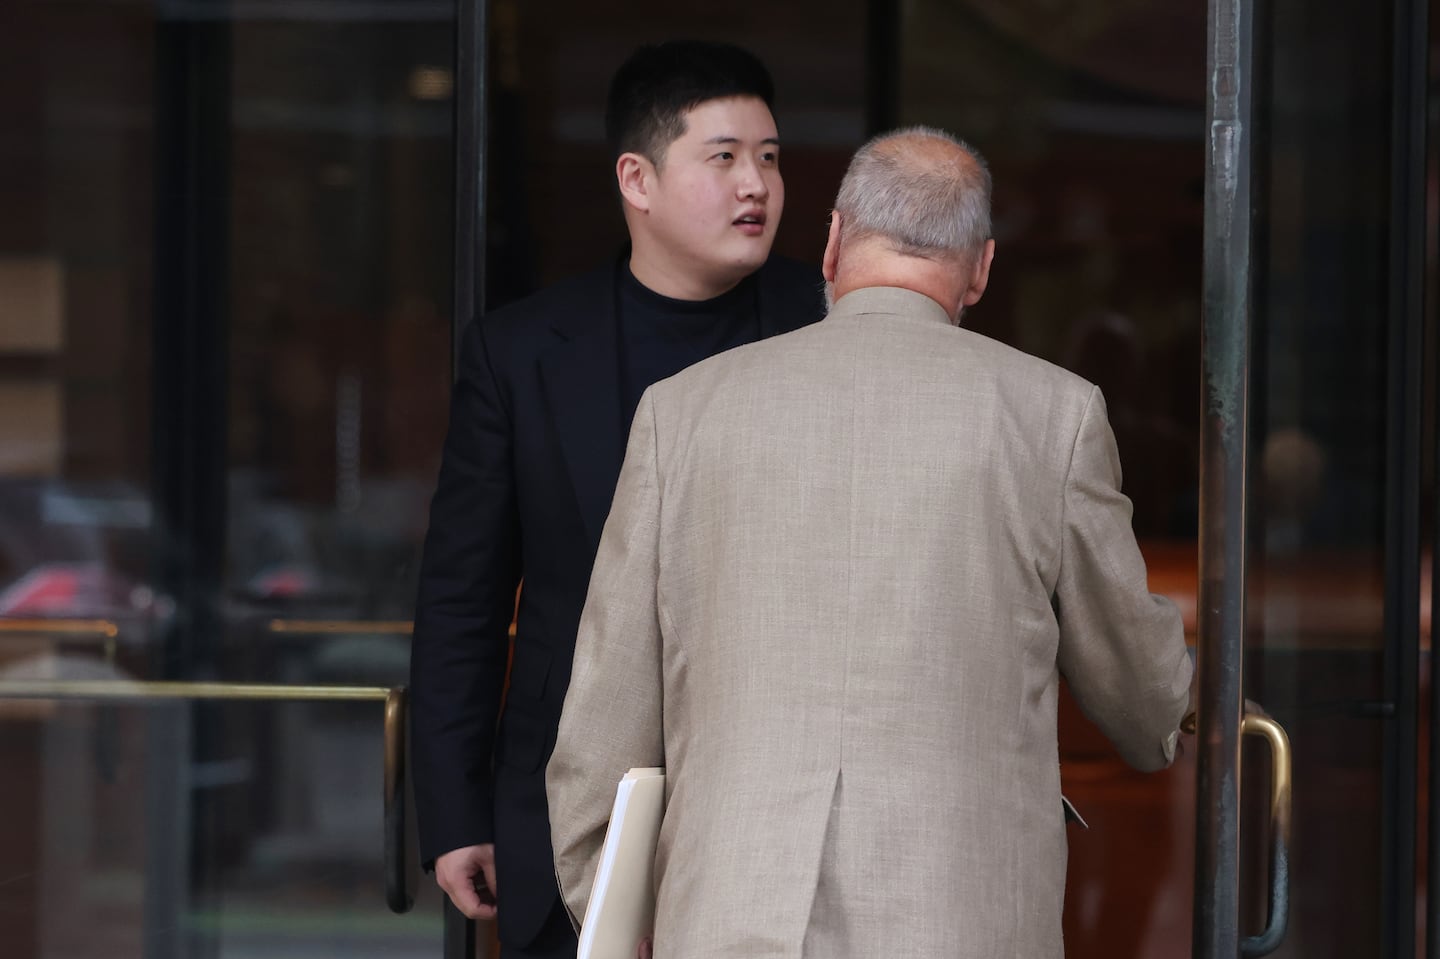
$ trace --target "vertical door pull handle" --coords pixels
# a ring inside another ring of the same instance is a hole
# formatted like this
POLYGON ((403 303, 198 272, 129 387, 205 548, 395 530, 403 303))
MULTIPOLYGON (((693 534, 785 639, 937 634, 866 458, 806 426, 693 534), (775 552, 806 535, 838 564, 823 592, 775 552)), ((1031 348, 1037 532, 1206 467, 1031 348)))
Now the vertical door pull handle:
POLYGON ((1288 737, 1281 725, 1269 716, 1256 712, 1247 712, 1242 719, 1241 734, 1261 737, 1268 743, 1271 753, 1271 777, 1269 810, 1270 830, 1270 900, 1268 927, 1259 935, 1245 938, 1241 943, 1241 954, 1244 959, 1257 959, 1273 952, 1280 946, 1287 929, 1289 906, 1289 850, 1292 785, 1292 755, 1288 737))

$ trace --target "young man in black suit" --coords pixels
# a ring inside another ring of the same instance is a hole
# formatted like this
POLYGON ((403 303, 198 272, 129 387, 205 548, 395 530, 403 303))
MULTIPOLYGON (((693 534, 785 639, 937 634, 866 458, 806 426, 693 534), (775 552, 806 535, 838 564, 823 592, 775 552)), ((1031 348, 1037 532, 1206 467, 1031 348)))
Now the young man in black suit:
POLYGON ((631 243, 628 252, 598 271, 555 286, 471 323, 464 337, 448 435, 422 563, 412 656, 413 762, 422 859, 433 862, 438 881, 461 911, 474 918, 497 917, 506 959, 574 956, 577 941, 555 885, 544 777, 570 675, 576 630, 593 561, 619 473, 630 422, 645 387, 715 353, 818 320, 823 314, 819 271, 769 255, 784 200, 770 75, 757 58, 736 46, 675 41, 638 50, 614 76, 607 107, 607 132, 616 151, 616 177, 631 243), (516 589, 523 578, 509 686, 502 699, 516 589))

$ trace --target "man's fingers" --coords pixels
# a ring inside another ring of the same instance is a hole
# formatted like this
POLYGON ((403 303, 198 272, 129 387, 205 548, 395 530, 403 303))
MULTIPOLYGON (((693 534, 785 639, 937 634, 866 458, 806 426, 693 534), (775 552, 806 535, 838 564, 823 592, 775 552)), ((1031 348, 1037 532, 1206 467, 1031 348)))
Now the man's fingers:
POLYGON ((481 873, 475 877, 477 883, 481 881, 488 892, 489 898, 493 901, 498 895, 498 890, 495 866, 492 855, 488 860, 482 858, 481 865, 481 873))
POLYGON ((493 902, 488 904, 482 900, 473 883, 467 878, 449 882, 437 875, 438 882, 458 911, 470 919, 493 919, 496 913, 496 908, 493 902))
POLYGON ((458 911, 469 918, 486 920, 495 918, 496 908, 493 845, 486 844, 452 851, 437 859, 435 873, 437 882, 446 893, 458 911))
POLYGON ((472 920, 480 910, 481 904, 480 898, 473 888, 467 888, 467 884, 463 883, 449 884, 441 883, 441 888, 460 912, 472 920))
POLYGON ((653 955, 653 942, 652 938, 648 937, 640 941, 637 951, 637 959, 652 959, 653 955))

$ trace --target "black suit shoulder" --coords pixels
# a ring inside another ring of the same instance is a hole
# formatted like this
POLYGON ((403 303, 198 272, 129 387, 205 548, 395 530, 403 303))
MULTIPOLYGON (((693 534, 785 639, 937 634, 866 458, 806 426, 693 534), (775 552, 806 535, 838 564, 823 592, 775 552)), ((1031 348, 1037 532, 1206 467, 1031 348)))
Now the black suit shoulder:
POLYGON ((614 270, 613 264, 570 277, 541 289, 523 298, 486 313, 470 324, 464 338, 467 343, 482 338, 492 357, 508 357, 516 350, 525 351, 553 341, 553 330, 556 326, 575 327, 593 319, 598 307, 610 313, 613 298, 614 270))
POLYGON ((608 265, 563 279, 509 304, 488 312, 480 318, 480 323, 497 332, 518 332, 535 322, 563 318, 577 311, 594 310, 598 298, 613 292, 615 265, 608 265))
POLYGON ((603 315, 611 315, 615 274, 611 265, 571 277, 482 315, 467 325, 459 347, 459 370, 462 378, 481 376, 500 386, 504 393, 510 392, 514 374, 532 367, 539 353, 560 340, 575 337, 585 329, 603 321, 603 315))
MULTIPOLYGON (((488 364, 501 369, 511 369, 516 361, 532 357, 535 351, 554 343, 556 333, 567 340, 613 317, 616 265, 610 264, 557 282, 519 300, 489 312, 470 324, 462 340, 462 359, 488 355, 488 364)), ((814 266, 773 254, 755 275, 760 287, 761 309, 771 321, 771 332, 786 332, 824 318, 823 278, 814 266)))

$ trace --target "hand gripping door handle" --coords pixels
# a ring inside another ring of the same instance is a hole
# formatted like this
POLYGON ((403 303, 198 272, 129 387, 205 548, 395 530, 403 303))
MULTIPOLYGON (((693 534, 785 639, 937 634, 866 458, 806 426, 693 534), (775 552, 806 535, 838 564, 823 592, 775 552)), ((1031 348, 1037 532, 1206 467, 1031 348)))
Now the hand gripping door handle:
POLYGON ((1269 746, 1271 755, 1270 815, 1270 855, 1269 859, 1270 891, 1269 917, 1266 929, 1258 935, 1245 938, 1241 943, 1241 956, 1245 959, 1257 959, 1275 951, 1283 940, 1287 930, 1289 906, 1289 852, 1292 788, 1292 755, 1288 737, 1282 726, 1267 715, 1247 710, 1242 720, 1241 733, 1263 738, 1269 746))

